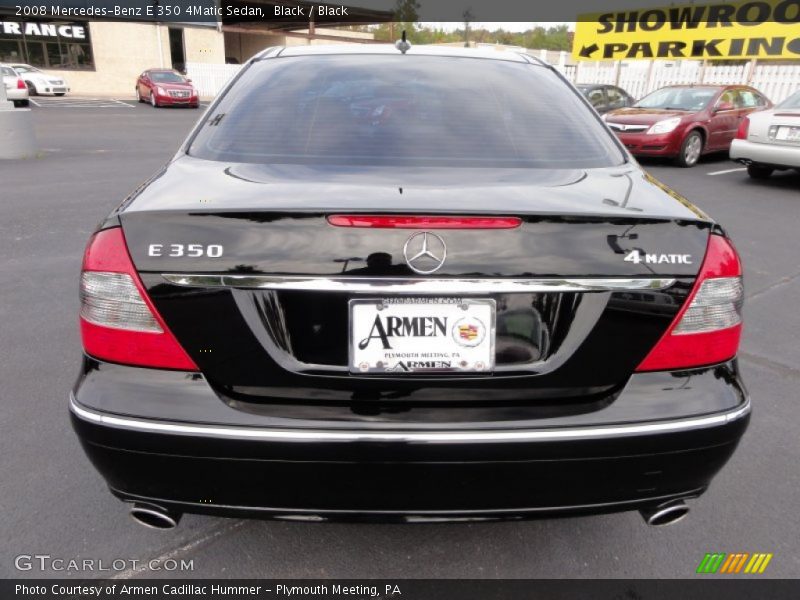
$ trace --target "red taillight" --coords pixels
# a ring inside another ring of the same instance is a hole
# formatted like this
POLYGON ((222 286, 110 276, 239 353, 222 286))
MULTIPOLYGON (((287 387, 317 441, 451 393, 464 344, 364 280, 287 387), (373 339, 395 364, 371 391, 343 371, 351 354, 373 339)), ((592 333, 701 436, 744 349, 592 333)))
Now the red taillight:
POLYGON ((22 79, 18 79, 17 82, 17 89, 26 89, 27 87, 25 83, 22 79))
POLYGON ((740 123, 736 132, 735 139, 746 140, 749 132, 749 126, 750 122, 748 117, 744 117, 740 123))
POLYGON ((173 336, 149 298, 130 258, 121 228, 112 228, 96 233, 87 246, 84 256, 81 277, 81 303, 80 324, 83 346, 87 354, 102 360, 138 366, 198 371, 197 366, 173 336))
POLYGON ((343 227, 376 228, 427 229, 510 229, 520 227, 521 219, 517 217, 471 216, 439 216, 431 215, 427 216, 405 215, 331 215, 327 219, 331 225, 343 227))
POLYGON ((694 286, 685 303, 666 332, 638 367, 636 371, 672 370, 714 364, 733 358, 737 354, 741 333, 741 308, 743 297, 741 278, 742 270, 739 258, 731 243, 724 237, 710 234, 706 255, 694 286))

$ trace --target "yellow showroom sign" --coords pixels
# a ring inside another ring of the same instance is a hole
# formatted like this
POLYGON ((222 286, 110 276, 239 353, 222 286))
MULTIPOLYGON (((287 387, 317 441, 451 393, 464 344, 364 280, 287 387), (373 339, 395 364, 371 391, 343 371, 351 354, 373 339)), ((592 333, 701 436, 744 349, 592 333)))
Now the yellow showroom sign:
POLYGON ((800 0, 756 0, 745 2, 683 5, 580 15, 577 23, 573 45, 573 57, 577 60, 687 59, 800 59, 800 0))

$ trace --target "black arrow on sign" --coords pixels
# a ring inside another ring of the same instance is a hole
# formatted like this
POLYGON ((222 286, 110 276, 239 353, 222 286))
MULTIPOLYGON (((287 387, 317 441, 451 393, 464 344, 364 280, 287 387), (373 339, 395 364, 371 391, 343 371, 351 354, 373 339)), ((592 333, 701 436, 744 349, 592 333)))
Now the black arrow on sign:
POLYGON ((583 46, 579 53, 580 56, 586 58, 590 58, 594 52, 596 52, 599 48, 597 44, 593 44, 590 46, 583 46))

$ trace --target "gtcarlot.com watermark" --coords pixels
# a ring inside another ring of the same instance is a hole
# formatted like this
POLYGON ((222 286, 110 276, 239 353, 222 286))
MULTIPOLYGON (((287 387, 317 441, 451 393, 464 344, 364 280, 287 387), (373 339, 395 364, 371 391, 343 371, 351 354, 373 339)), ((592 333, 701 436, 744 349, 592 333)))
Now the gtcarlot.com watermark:
POLYGON ((87 558, 71 558, 55 557, 48 554, 21 554, 16 556, 14 562, 15 568, 19 571, 89 572, 104 572, 108 573, 143 570, 158 571, 194 571, 194 559, 174 559, 170 558, 162 559, 158 558, 145 560, 126 558, 103 559, 87 558))

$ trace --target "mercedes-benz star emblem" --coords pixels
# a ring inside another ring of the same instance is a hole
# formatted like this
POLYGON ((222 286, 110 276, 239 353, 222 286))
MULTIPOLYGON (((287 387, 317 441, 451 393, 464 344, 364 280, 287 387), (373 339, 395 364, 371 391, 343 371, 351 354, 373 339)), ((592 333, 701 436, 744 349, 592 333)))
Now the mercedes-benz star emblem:
POLYGON ((406 242, 403 249, 405 259, 409 267, 414 271, 420 274, 429 274, 434 272, 441 268, 445 262, 447 253, 445 243, 441 237, 435 234, 423 231, 413 234, 406 242))

